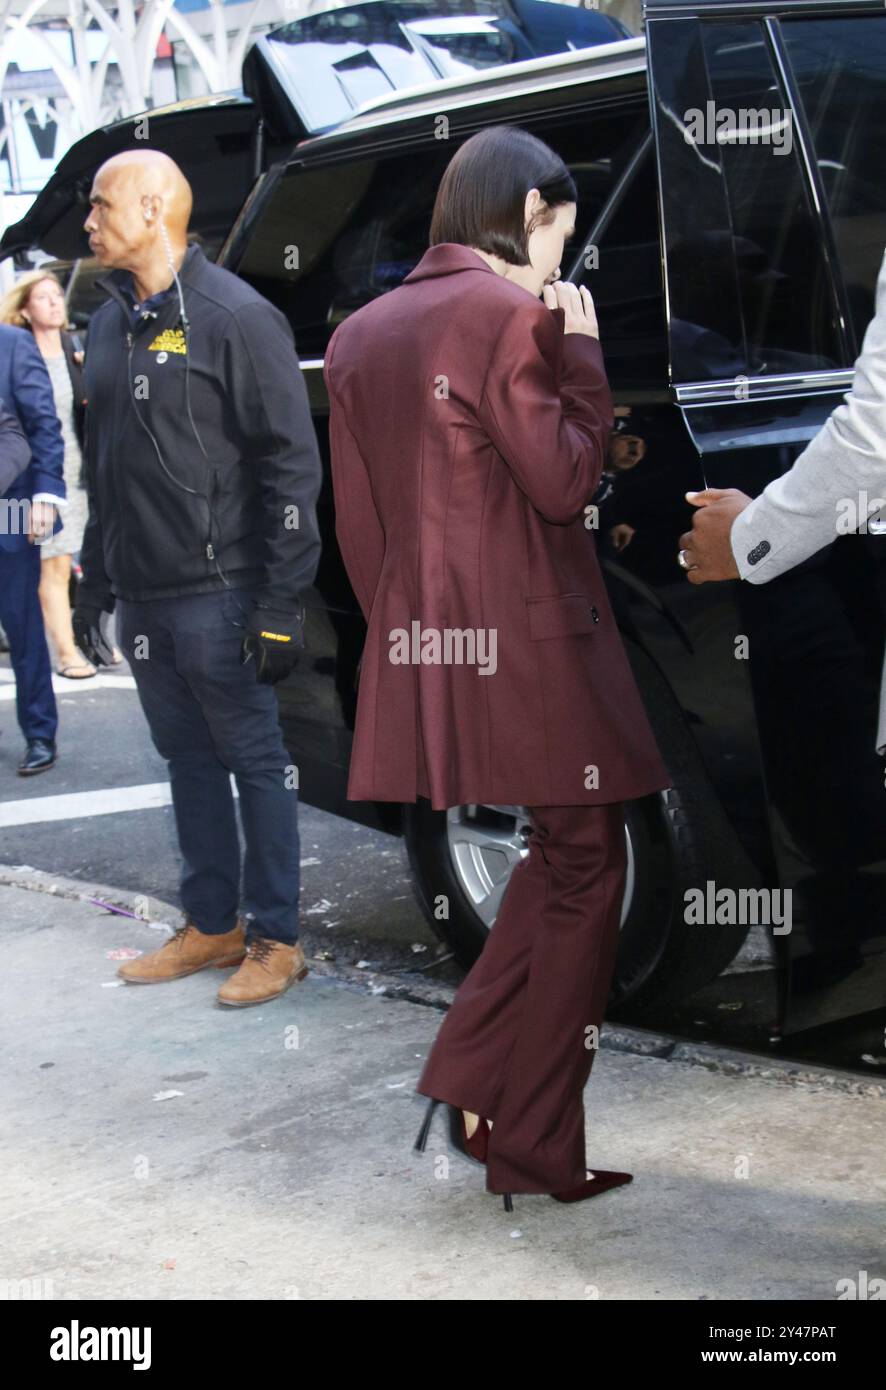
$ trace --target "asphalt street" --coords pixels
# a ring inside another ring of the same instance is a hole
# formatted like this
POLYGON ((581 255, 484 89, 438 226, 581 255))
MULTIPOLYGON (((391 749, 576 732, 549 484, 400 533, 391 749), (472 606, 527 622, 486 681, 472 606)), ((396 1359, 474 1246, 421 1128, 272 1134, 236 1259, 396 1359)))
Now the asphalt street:
MULTIPOLYGON (((14 714, 14 683, 7 656, 0 659, 0 863, 34 868, 147 895, 178 906, 178 858, 165 764, 152 745, 128 667, 108 669, 87 682, 54 677, 60 716, 57 766, 38 777, 20 778, 14 774, 23 747, 14 714)), ((436 955, 438 944, 416 904, 402 841, 303 805, 299 808, 302 879, 302 916, 305 929, 328 936, 329 947, 343 963, 376 958, 388 968, 421 965, 436 955)))
MULTIPOLYGON (((23 745, 15 720, 14 681, 7 655, 0 657, 0 866, 26 866, 57 875, 147 896, 177 907, 179 863, 165 764, 152 745, 128 666, 107 669, 87 682, 54 677, 60 713, 59 760, 51 771, 29 779, 14 775, 23 745)), ((464 975, 431 931, 415 899, 403 841, 301 803, 300 809, 301 929, 307 943, 342 971, 363 971, 370 988, 373 970, 402 978, 411 997, 421 997, 423 979, 454 988, 464 975)), ((753 929, 742 952, 718 980, 680 1004, 649 1015, 648 1027, 682 1038, 847 1069, 881 1080, 886 1076, 886 1059, 881 1020, 872 1015, 775 1043, 768 1022, 774 1014, 774 978, 763 928, 753 929)))

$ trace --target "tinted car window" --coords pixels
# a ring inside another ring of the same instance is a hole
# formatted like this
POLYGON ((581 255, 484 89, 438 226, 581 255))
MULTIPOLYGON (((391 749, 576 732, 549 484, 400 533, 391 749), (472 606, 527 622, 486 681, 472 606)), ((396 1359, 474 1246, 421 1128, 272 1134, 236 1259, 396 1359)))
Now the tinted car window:
MULTIPOLYGON (((276 183, 236 270, 288 315, 301 356, 321 356, 332 331, 348 314, 399 285, 427 249, 433 204, 442 175, 456 148, 456 141, 433 141, 421 148, 393 156, 366 154, 354 161, 310 169, 292 167, 276 183)), ((563 259, 564 275, 610 195, 646 127, 645 112, 628 118, 623 113, 597 120, 578 115, 567 124, 521 123, 556 148, 570 168, 578 190, 576 234, 563 259)))
POLYGON ((667 347, 662 288, 660 244, 653 147, 651 141, 599 232, 594 235, 596 257, 589 254, 590 247, 583 253, 581 272, 573 277, 578 284, 586 284, 594 299, 609 380, 614 388, 655 388, 667 383, 667 347))
POLYGON ((674 378, 682 381, 819 370, 841 365, 844 354, 818 226, 805 183, 793 120, 759 23, 674 21, 659 27, 652 36, 660 178, 664 202, 674 378))
POLYGON ((784 38, 804 104, 835 235, 858 345, 874 312, 876 282, 886 243, 886 180, 883 163, 886 147, 886 14, 882 17, 845 20, 792 21, 783 25, 784 38))

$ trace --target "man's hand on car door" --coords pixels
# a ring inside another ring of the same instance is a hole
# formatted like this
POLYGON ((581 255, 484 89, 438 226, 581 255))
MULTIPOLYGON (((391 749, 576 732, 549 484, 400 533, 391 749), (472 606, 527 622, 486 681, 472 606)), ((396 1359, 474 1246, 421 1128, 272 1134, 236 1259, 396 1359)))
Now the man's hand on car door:
POLYGON ((697 585, 710 581, 719 581, 741 577, 731 548, 730 535, 733 520, 754 500, 737 489, 708 489, 701 491, 690 491, 685 494, 687 500, 698 509, 693 516, 692 529, 679 537, 678 561, 686 571, 689 582, 697 585))

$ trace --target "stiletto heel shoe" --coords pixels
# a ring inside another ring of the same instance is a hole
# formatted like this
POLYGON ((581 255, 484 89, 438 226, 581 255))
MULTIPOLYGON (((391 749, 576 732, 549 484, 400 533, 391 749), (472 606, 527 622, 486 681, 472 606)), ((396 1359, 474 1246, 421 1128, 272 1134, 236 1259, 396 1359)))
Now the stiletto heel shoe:
POLYGON ((507 1212, 513 1212, 513 1205, 511 1195, 512 1194, 506 1193, 503 1196, 503 1200, 504 1210, 507 1212))
MULTIPOLYGON (((457 1151, 476 1162, 485 1163, 488 1145, 489 1126, 485 1118, 479 1116, 479 1122, 474 1132, 468 1137, 464 1111, 445 1102, 448 1114, 450 1142, 457 1151)), ((445 1103, 433 1098, 428 1101, 424 1119, 413 1148, 421 1153, 425 1149, 434 1113, 437 1107, 445 1103)))
POLYGON ((469 1137, 464 1111, 455 1106, 447 1104, 450 1140, 454 1147, 464 1155, 479 1163, 486 1163, 489 1135, 489 1125, 484 1117, 478 1116, 478 1125, 469 1137))
POLYGON ((631 1182, 634 1176, 629 1173, 603 1170, 593 1170, 593 1177, 586 1178, 584 1182, 573 1188, 557 1193, 550 1194, 554 1199, 563 1202, 573 1202, 592 1197, 612 1188, 631 1182))
POLYGON ((426 1111, 424 1118, 414 1145, 414 1149, 420 1152, 424 1151, 434 1112, 441 1102, 435 1099, 430 1099, 426 1111))

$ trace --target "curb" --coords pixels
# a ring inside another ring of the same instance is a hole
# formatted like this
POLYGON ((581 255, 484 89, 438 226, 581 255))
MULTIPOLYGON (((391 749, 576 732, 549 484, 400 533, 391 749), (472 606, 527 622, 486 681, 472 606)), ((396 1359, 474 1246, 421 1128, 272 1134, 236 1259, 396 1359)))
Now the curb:
MULTIPOLYGON (((851 1072, 744 1052, 711 1044, 690 1042, 635 1027, 604 1025, 600 1039, 601 1049, 702 1069, 737 1078, 746 1077, 798 1088, 809 1088, 858 1097, 886 1100, 886 1083, 868 1079, 851 1072)), ((111 909, 119 908, 122 914, 151 929, 172 933, 171 922, 182 917, 180 909, 159 899, 100 884, 88 884, 27 866, 0 865, 0 885, 57 896, 111 909)), ((307 952, 312 972, 355 990, 446 1011, 456 990, 414 976, 405 982, 402 977, 333 964, 307 952)), ((313 933, 302 931, 299 936, 310 946, 313 933)))
POLYGON ((88 884, 25 865, 0 865, 0 885, 44 893, 93 905, 119 908, 122 915, 130 916, 143 925, 155 930, 174 931, 170 922, 181 917, 180 909, 148 895, 142 895, 100 884, 88 884))

